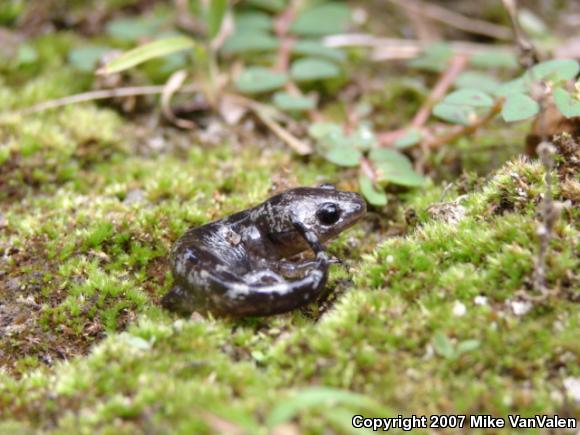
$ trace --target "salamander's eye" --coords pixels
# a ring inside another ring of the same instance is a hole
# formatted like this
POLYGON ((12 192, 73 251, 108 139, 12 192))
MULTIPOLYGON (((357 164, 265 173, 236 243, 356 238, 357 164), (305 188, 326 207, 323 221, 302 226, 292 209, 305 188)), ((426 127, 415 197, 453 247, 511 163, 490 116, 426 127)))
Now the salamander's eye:
POLYGON ((340 210, 338 206, 334 203, 329 202, 321 205, 317 211, 316 215, 321 224, 326 225, 332 225, 336 223, 340 218, 340 210))

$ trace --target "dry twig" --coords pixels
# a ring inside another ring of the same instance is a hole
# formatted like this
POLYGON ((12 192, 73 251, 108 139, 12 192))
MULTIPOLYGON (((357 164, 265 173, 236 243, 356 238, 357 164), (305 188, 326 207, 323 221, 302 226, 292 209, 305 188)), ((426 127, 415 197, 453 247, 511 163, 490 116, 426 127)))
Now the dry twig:
POLYGON ((511 31, 506 27, 477 19, 468 17, 440 6, 431 2, 425 2, 418 0, 387 0, 392 3, 411 12, 425 16, 469 33, 487 36, 496 39, 507 40, 511 39, 511 31))
POLYGON ((438 101, 442 99, 458 77, 467 65, 468 57, 464 55, 456 55, 451 60, 448 68, 441 76, 428 97, 420 109, 413 118, 412 125, 413 127, 418 128, 422 127, 428 119, 431 114, 432 108, 438 101))
MULTIPOLYGON (((91 91, 83 93, 72 95, 57 99, 42 102, 27 108, 11 112, 4 113, 1 115, 28 115, 73 104, 98 100, 132 96, 161 94, 164 91, 165 85, 159 85, 155 86, 148 86, 126 87, 102 90, 91 91)), ((190 84, 180 88, 178 93, 195 93, 201 91, 200 85, 190 84)))

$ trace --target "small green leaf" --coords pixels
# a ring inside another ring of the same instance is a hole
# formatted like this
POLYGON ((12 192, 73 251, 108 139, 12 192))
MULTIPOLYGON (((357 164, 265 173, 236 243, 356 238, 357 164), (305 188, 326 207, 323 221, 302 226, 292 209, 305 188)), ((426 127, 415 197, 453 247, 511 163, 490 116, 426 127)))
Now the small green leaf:
POLYGON ((395 166, 412 167, 412 164, 408 157, 402 153, 396 150, 384 148, 375 148, 370 151, 369 156, 370 160, 376 163, 380 163, 387 162, 395 166))
POLYGON ((479 348, 480 344, 481 343, 477 340, 473 339, 469 339, 461 342, 457 345, 457 347, 456 351, 458 356, 464 353, 470 352, 475 350, 479 348))
POLYGON ((538 16, 528 9, 521 9, 518 14, 518 20, 524 31, 529 34, 535 35, 541 37, 546 36, 548 31, 545 24, 538 16))
POLYGON ((270 15, 262 12, 254 11, 246 12, 240 13, 236 15, 234 20, 236 32, 245 31, 253 32, 260 31, 267 32, 271 30, 273 26, 273 21, 270 15))
POLYGON ((394 144, 398 149, 404 149, 415 145, 420 142, 422 138, 422 134, 420 130, 416 128, 412 127, 407 129, 406 129, 404 134, 395 141, 394 144))
POLYGON ((292 50, 293 53, 299 55, 321 57, 340 63, 346 60, 346 53, 338 48, 328 47, 324 45, 320 42, 315 40, 299 40, 293 45, 292 50))
POLYGON ((415 172, 409 159, 403 154, 396 150, 389 149, 375 148, 369 154, 369 158, 374 164, 377 170, 379 180, 409 187, 416 187, 421 186, 426 182, 424 177, 415 172))
POLYGON ((236 81, 236 85, 239 90, 245 93, 256 93, 269 92, 280 88, 286 84, 288 78, 285 74, 273 71, 263 67, 250 67, 242 72, 236 81))
POLYGON ((553 94, 556 106, 563 115, 568 118, 580 117, 580 100, 576 97, 570 94, 565 90, 561 88, 556 88, 553 90, 553 94))
POLYGON ((274 13, 281 12, 286 6, 286 0, 246 0, 245 3, 251 6, 254 6, 274 13))
POLYGON ((509 51, 493 49, 476 53, 470 57, 469 61, 470 65, 479 68, 489 69, 494 68, 499 68, 514 69, 518 67, 518 62, 515 54, 509 51))
POLYGON ((473 107, 468 105, 460 105, 454 104, 440 103, 433 107, 433 115, 445 121, 456 124, 469 125, 477 116, 477 114, 473 107))
POLYGON ((79 47, 71 50, 68 55, 68 62, 75 68, 81 71, 88 72, 94 71, 103 55, 112 49, 110 47, 100 46, 87 46, 85 47, 79 47))
POLYGON ((236 33, 228 38, 222 47, 222 52, 232 54, 237 54, 251 52, 255 52, 274 51, 278 49, 279 45, 279 40, 271 35, 260 31, 255 32, 245 31, 240 33, 236 33))
POLYGON ((228 0, 209 0, 208 8, 206 14, 206 22, 209 35, 211 39, 215 38, 218 34, 220 30, 227 10, 228 4, 228 0))
POLYGON ((361 123, 358 127, 348 138, 348 142, 360 150, 366 151, 373 147, 379 145, 377 139, 370 125, 363 123, 361 123))
POLYGON ((106 24, 106 30, 109 35, 117 39, 127 41, 136 41, 143 38, 155 36, 159 31, 165 20, 163 17, 141 17, 137 18, 123 18, 110 21, 106 24))
POLYGON ((445 104, 456 105, 465 105, 473 107, 490 107, 494 105, 494 100, 487 94, 481 91, 473 89, 462 89, 453 92, 445 97, 442 102, 445 104))
POLYGON ((384 191, 375 188, 371 179, 365 175, 361 175, 359 178, 359 187, 362 194, 369 203, 375 206, 383 206, 387 204, 387 197, 384 191))
POLYGON ((433 72, 441 72, 446 69, 453 54, 453 51, 450 45, 446 43, 434 43, 424 48, 422 54, 415 59, 409 62, 410 66, 420 69, 433 72))
POLYGON ((533 81, 549 80, 558 81, 566 81, 576 77, 580 68, 578 61, 570 59, 555 59, 543 62, 542 62, 531 68, 524 76, 533 81))
POLYGON ((379 180, 407 187, 419 187, 424 185, 426 180, 411 167, 403 166, 396 166, 389 162, 382 162, 376 165, 379 180))
POLYGON ((104 74, 110 74, 126 70, 149 60, 169 55, 173 53, 192 48, 195 44, 193 40, 187 37, 181 36, 177 36, 154 41, 135 48, 124 53, 110 62, 98 72, 104 74))
POLYGON ((351 16, 351 11, 346 5, 335 2, 330 2, 304 10, 297 18, 290 28, 292 32, 299 35, 316 36, 322 36, 336 33, 340 33, 345 31, 351 16))
POLYGON ((328 151, 325 154, 325 158, 331 162, 339 166, 350 167, 358 166, 360 159, 362 156, 361 152, 357 149, 353 147, 345 146, 339 146, 335 145, 330 147, 328 151))
POLYGON ((316 106, 316 101, 312 98, 298 95, 294 95, 286 92, 277 92, 273 97, 273 101, 276 106, 281 109, 287 111, 304 111, 314 109, 316 106))
POLYGON ((523 94, 529 92, 529 84, 521 77, 519 78, 502 84, 494 91, 494 95, 499 96, 507 96, 513 94, 523 94))
POLYGON ((271 411, 266 421, 269 428, 273 427, 289 421, 296 417, 300 411, 319 407, 328 409, 340 404, 343 405, 348 405, 357 409, 366 409, 377 412, 381 416, 381 407, 372 399, 366 396, 348 391, 325 387, 308 387, 297 391, 289 397, 282 397, 276 404, 271 411))
POLYGON ((305 59, 300 59, 294 62, 291 67, 291 77, 297 81, 309 81, 326 79, 336 77, 340 75, 340 69, 334 64, 325 60, 314 58, 303 58, 305 59))
POLYGON ((534 116, 539 112, 540 108, 538 103, 530 97, 524 94, 510 94, 507 98, 502 109, 502 117, 507 122, 511 122, 524 120, 534 116))
POLYGON ((493 77, 487 74, 474 71, 466 71, 458 76, 454 84, 458 88, 464 89, 467 88, 474 89, 485 92, 490 93, 494 93, 499 86, 499 82, 493 77))
POLYGON ((432 343, 434 348, 435 352, 441 356, 447 359, 454 359, 456 355, 455 352, 454 346, 450 339, 441 331, 437 331, 434 335, 432 343))
POLYGON ((317 122, 310 125, 308 132, 310 136, 316 139, 320 140, 329 136, 343 135, 341 126, 335 123, 325 122, 317 122))

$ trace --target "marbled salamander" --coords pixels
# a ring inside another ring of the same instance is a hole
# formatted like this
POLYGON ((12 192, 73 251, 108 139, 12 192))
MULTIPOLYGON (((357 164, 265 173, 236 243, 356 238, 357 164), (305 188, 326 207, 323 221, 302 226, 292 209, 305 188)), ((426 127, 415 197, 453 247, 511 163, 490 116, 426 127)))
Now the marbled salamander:
POLYGON ((162 305, 171 310, 186 314, 196 310, 209 310, 216 313, 238 316, 264 316, 286 312, 313 301, 321 292, 326 282, 331 261, 322 246, 323 242, 337 235, 360 219, 366 211, 365 202, 357 193, 337 190, 331 184, 313 188, 309 187, 294 188, 274 196, 257 206, 205 225, 189 229, 174 245, 169 259, 176 285, 162 298, 162 305), (286 260, 310 248, 314 251, 316 258, 296 263, 286 260))

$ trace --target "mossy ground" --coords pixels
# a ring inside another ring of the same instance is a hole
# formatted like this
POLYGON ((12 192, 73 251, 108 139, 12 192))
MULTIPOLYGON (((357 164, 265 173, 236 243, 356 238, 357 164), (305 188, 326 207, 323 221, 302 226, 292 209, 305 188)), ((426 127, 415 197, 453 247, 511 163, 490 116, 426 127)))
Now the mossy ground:
MULTIPOLYGON (((306 432, 349 432, 352 414, 383 416, 419 414, 553 414, 580 417, 580 406, 563 386, 564 379, 580 377, 580 289, 578 275, 578 208, 567 208, 556 225, 547 261, 549 296, 536 302, 532 288, 533 269, 539 246, 536 232, 538 203, 545 188, 541 164, 516 158, 483 180, 468 176, 445 196, 446 206, 437 206, 444 188, 432 182, 425 189, 390 194, 391 202, 384 210, 373 210, 363 223, 331 244, 330 251, 346 261, 346 266, 333 268, 325 300, 289 314, 265 319, 181 318, 161 309, 157 301, 172 284, 166 261, 168 249, 185 229, 251 206, 269 196, 273 183, 306 186, 327 180, 352 189, 350 178, 320 160, 299 161, 281 146, 242 145, 226 136, 218 145, 207 145, 195 135, 164 127, 148 128, 145 123, 126 120, 110 107, 88 104, 30 116, 5 118, 0 128, 0 432, 117 433, 153 432, 264 433, 283 424, 287 434, 297 427, 306 432), (441 207, 461 219, 446 219, 441 207)), ((0 112, 86 89, 87 77, 66 67, 63 53, 76 39, 60 35, 47 42, 41 38, 34 44, 40 59, 32 64, 4 65, 0 79, 0 112), (44 54, 48 47, 62 55, 44 54)), ((484 149, 498 131, 489 130, 471 144, 484 149)), ((563 191, 559 183, 553 190, 558 199, 571 199, 578 186, 563 191)), ((521 131, 506 142, 521 143, 521 131)), ((450 154, 463 152, 468 144, 463 143, 450 154)))

